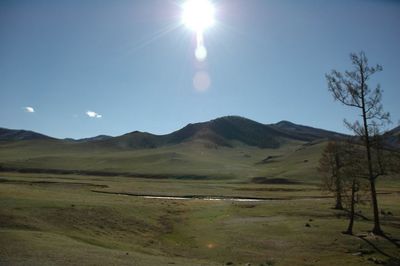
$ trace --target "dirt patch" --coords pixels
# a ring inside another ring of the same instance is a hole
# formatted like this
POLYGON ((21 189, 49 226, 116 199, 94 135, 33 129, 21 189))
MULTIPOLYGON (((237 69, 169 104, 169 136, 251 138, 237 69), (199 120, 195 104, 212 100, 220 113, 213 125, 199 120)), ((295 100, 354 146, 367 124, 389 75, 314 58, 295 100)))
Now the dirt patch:
POLYGON ((161 227, 160 233, 165 234, 169 234, 173 233, 175 224, 182 224, 184 219, 183 220, 182 214, 183 216, 185 212, 186 211, 173 209, 171 208, 166 211, 166 214, 163 215, 158 218, 158 221, 161 227))
POLYGON ((33 230, 38 229, 30 224, 31 222, 32 224, 32 219, 27 219, 29 218, 13 215, 4 214, 0 213, 0 228, 9 228, 16 229, 29 230, 33 230))

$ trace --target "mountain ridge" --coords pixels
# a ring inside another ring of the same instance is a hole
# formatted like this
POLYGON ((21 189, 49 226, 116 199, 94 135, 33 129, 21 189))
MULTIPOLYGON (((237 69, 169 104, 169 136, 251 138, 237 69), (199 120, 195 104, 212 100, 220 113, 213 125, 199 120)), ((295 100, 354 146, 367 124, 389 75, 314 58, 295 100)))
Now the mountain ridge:
POLYGON ((99 135, 92 137, 76 139, 72 138, 64 138, 63 140, 74 142, 88 142, 100 140, 103 140, 108 139, 113 137, 111 136, 102 134, 100 135, 99 135))
POLYGON ((32 131, 28 130, 16 129, 9 129, 0 127, 0 141, 8 141, 12 140, 14 141, 23 140, 30 139, 28 140, 43 139, 55 139, 55 138, 39 133, 32 131))
POLYGON ((87 143, 103 144, 120 148, 130 148, 134 149, 143 148, 155 148, 168 145, 173 145, 191 142, 200 142, 211 147, 223 146, 228 147, 233 147, 238 143, 261 148, 277 148, 283 144, 292 141, 297 141, 308 142, 323 139, 338 139, 345 138, 347 135, 327 130, 300 125, 284 120, 274 124, 263 124, 253 120, 238 116, 224 116, 209 121, 196 123, 190 123, 180 129, 164 135, 157 135, 147 132, 133 131, 119 136, 113 137, 105 135, 100 135, 92 138, 74 139, 56 139, 36 132, 6 129, 0 132, 0 140, 5 141, 48 139, 82 144, 87 143))

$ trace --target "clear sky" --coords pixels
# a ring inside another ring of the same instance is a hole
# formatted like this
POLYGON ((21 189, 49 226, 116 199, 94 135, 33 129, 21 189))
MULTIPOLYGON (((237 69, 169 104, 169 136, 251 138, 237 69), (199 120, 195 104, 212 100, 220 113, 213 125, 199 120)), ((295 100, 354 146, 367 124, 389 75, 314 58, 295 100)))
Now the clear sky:
POLYGON ((383 103, 386 110, 391 112, 394 127, 400 119, 400 1, 378 0, 351 0, 333 1, 311 0, 215 0, 217 23, 205 32, 204 39, 208 52, 207 60, 200 65, 194 58, 195 34, 181 23, 181 0, 149 0, 113 1, 71 0, 67 1, 45 0, 1 0, 0 5, 0 127, 34 130, 51 136, 80 138, 101 134, 118 135, 137 130, 160 134, 169 133, 189 123, 204 121, 227 115, 239 115, 264 123, 273 123, 283 120, 347 133, 342 119, 355 117, 354 111, 334 102, 327 88, 324 74, 333 69, 344 70, 350 67, 349 52, 365 51, 371 63, 381 63, 385 69, 372 80, 381 84, 384 90, 383 103), (210 78, 210 87, 197 91, 192 80, 199 70, 210 78))

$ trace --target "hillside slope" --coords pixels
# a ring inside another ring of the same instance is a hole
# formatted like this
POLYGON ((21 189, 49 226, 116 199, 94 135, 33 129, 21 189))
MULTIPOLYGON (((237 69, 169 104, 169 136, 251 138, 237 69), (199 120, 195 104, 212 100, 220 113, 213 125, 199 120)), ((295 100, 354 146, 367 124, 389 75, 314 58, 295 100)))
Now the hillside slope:
POLYGON ((116 137, 109 137, 91 138, 81 141, 77 141, 53 139, 45 136, 37 139, 31 138, 22 139, 18 141, 0 141, 0 168, 11 170, 50 173, 77 173, 81 174, 174 177, 206 178, 211 177, 249 179, 254 177, 311 178, 317 175, 315 170, 324 142, 328 139, 346 137, 341 134, 299 125, 284 121, 276 124, 266 125, 245 118, 234 116, 228 116, 205 122, 189 124, 181 129, 166 135, 157 135, 136 131, 116 137))
POLYGON ((342 139, 348 136, 343 134, 331 131, 315 128, 307 126, 295 124, 291 122, 287 121, 281 121, 270 126, 278 130, 287 134, 292 138, 296 138, 300 140, 307 141, 313 141, 319 139, 342 139))
POLYGON ((323 139, 331 139, 344 138, 345 135, 334 132, 298 125, 284 121, 274 124, 267 125, 256 122, 252 120, 236 116, 227 116, 205 122, 189 124, 181 129, 166 135, 156 135, 144 132, 135 131, 121 136, 98 141, 97 143, 103 143, 108 146, 112 146, 122 148, 156 148, 168 145, 175 145, 190 142, 201 142, 212 147, 218 146, 233 147, 239 143, 250 146, 262 148, 278 148, 286 143, 295 141, 305 142, 323 139))
POLYGON ((392 147, 400 149, 400 126, 397 127, 389 131, 385 134, 385 138, 388 144, 392 147))
MULTIPOLYGON (((126 149, 138 149, 157 148, 169 145, 174 145, 191 142, 200 142, 211 147, 219 146, 230 147, 240 144, 262 148, 277 148, 284 144, 293 141, 307 142, 322 139, 326 139, 343 138, 345 135, 334 132, 309 127, 295 124, 287 121, 282 121, 276 124, 272 124, 266 125, 252 120, 237 116, 226 116, 209 121, 191 124, 171 133, 163 135, 156 135, 145 132, 136 131, 115 137, 100 135, 95 137, 76 140, 72 139, 57 140, 61 143, 66 142, 72 142, 76 144, 90 145, 95 142, 97 146, 102 145, 106 147, 110 147, 126 149)), ((25 140, 33 140, 38 139, 43 140, 52 138, 35 132, 22 130, 12 130, 0 128, 0 140, 6 141, 25 140)))
POLYGON ((30 140, 35 140, 50 139, 54 139, 50 137, 42 134, 31 131, 23 130, 16 130, 12 129, 0 128, 0 141, 9 141, 30 140))

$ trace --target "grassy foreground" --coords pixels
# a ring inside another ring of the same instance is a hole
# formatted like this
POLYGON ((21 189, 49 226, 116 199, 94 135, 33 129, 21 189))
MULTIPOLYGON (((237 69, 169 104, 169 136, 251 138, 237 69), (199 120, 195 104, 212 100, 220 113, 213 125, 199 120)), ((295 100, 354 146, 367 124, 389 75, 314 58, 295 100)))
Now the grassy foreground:
MULTIPOLYGON (((383 238, 372 236, 366 232, 372 228, 372 222, 361 218, 356 221, 355 232, 364 238, 339 234, 347 225, 345 212, 332 210, 333 200, 319 190, 317 183, 281 184, 254 184, 236 180, 186 180, 125 178, 121 177, 67 176, 3 173, 0 179, 0 265, 374 265, 376 261, 396 265, 400 253, 395 244, 383 238), (253 197, 279 199, 259 202, 207 201, 197 199, 187 200, 167 200, 99 193, 93 191, 157 195, 208 195, 236 197, 253 197)), ((380 207, 393 215, 382 215, 383 229, 393 238, 400 239, 400 191, 398 182, 393 180, 379 185, 380 207)), ((366 219, 371 219, 369 204, 360 207, 366 219)))

